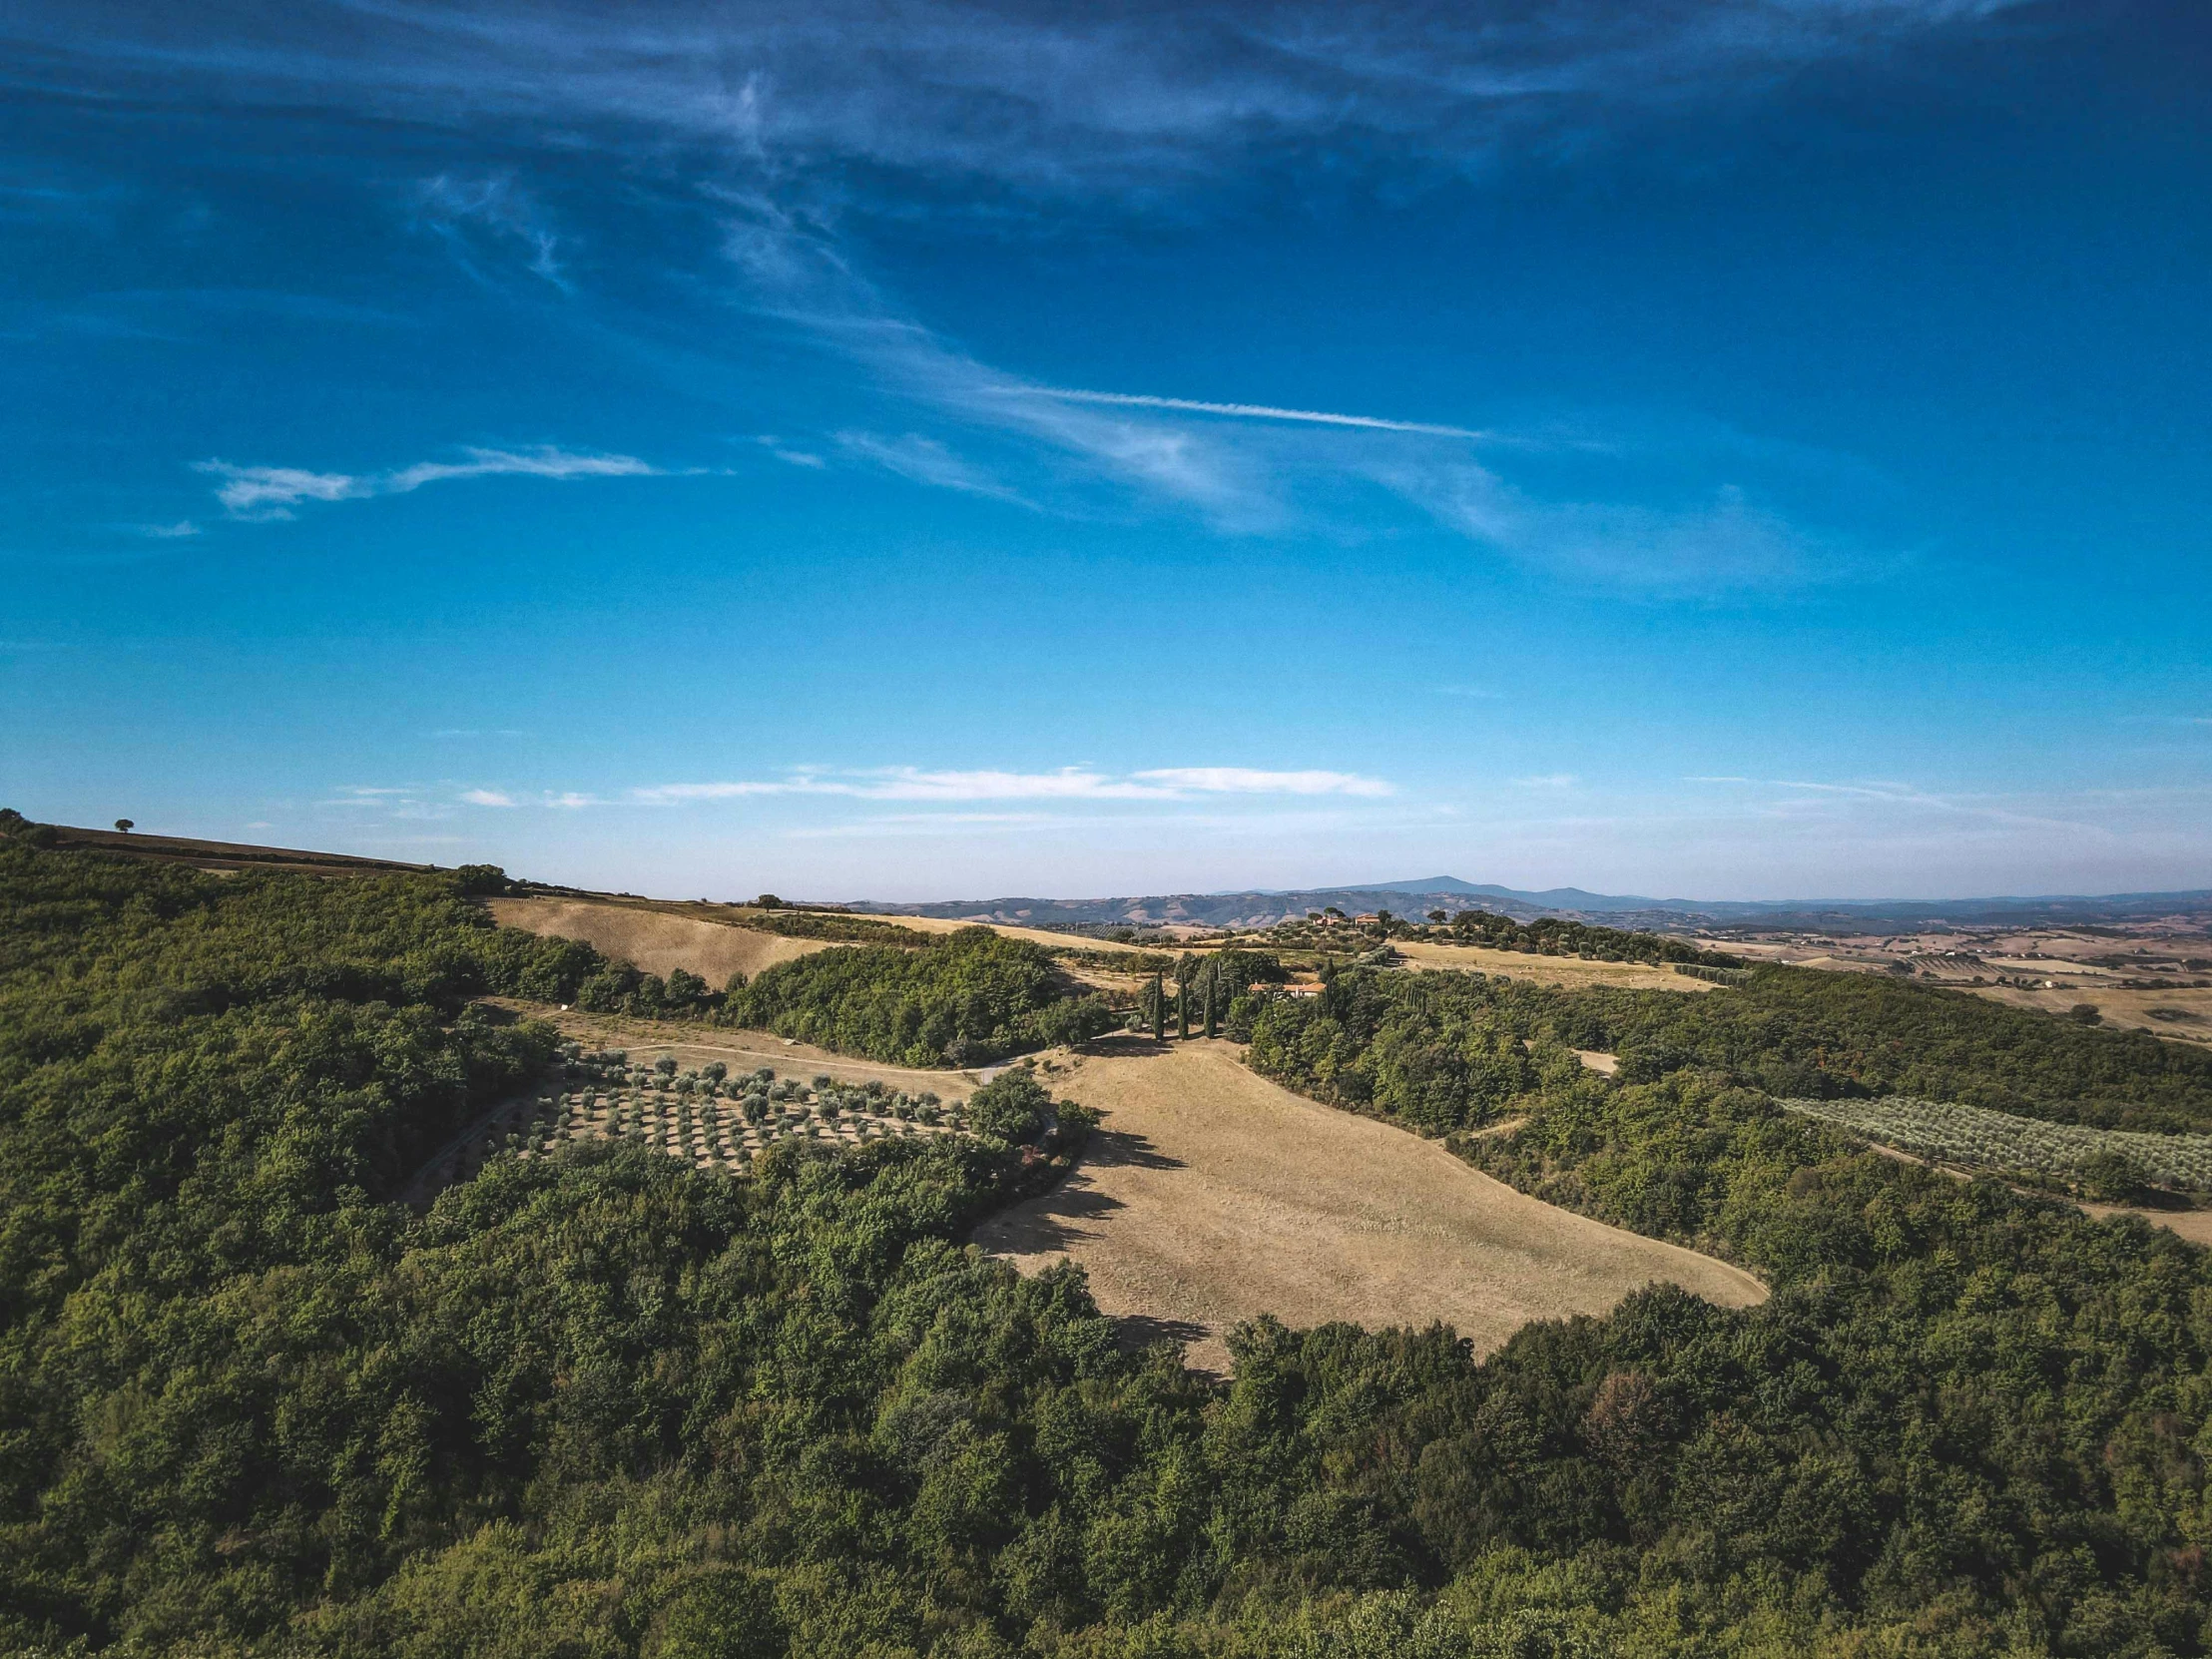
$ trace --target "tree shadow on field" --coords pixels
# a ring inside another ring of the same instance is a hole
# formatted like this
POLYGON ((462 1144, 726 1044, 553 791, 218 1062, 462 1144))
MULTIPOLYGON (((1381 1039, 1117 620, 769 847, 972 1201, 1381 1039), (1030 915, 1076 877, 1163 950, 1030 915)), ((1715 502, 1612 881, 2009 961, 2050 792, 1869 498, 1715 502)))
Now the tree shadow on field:
POLYGON ((1094 1132, 1082 1150, 1080 1164, 1102 1167, 1119 1166, 1161 1170, 1187 1168, 1184 1161, 1159 1152, 1149 1138, 1136 1133, 1100 1130, 1094 1132))
POLYGON ((1069 1045, 1072 1052, 1086 1056, 1122 1058, 1133 1057, 1155 1057, 1172 1052, 1179 1044, 1172 1038, 1153 1039, 1149 1034, 1134 1032, 1115 1032, 1069 1045))
POLYGON ((1173 1343, 1178 1349, 1214 1335, 1208 1327, 1191 1321, 1141 1315, 1125 1315, 1114 1318, 1116 1344, 1126 1352, 1141 1352, 1161 1342, 1173 1343))
POLYGON ((987 1221, 975 1230, 974 1241, 993 1253, 1029 1255, 1068 1251, 1075 1243, 1096 1236, 1091 1224, 1124 1207, 1121 1201, 1096 1190, 1079 1170, 1050 1192, 987 1221))
POLYGON ((1134 1133, 1094 1131, 1084 1146, 1078 1166, 1054 1189, 980 1225, 972 1237, 993 1253, 1025 1255, 1067 1251, 1077 1242, 1095 1236, 1095 1223, 1124 1207, 1123 1202, 1097 1189, 1089 1171, 1114 1166, 1161 1170, 1186 1168, 1183 1161, 1160 1153, 1148 1138, 1134 1133))

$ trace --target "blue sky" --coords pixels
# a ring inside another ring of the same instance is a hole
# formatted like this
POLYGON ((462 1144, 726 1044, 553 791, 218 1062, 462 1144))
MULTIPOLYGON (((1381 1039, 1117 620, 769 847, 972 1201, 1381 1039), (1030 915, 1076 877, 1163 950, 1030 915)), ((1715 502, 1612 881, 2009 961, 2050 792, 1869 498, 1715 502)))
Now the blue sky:
POLYGON ((214 3, 174 9, 73 0, 0 18, 0 327, 12 394, 0 405, 0 798, 41 819, 324 846, 678 895, 950 896, 1298 885, 1426 875, 1699 896, 1853 896, 2127 890, 2212 885, 2212 479, 2204 430, 2212 357, 2212 32, 2194 5, 1935 0, 1102 7, 214 3))

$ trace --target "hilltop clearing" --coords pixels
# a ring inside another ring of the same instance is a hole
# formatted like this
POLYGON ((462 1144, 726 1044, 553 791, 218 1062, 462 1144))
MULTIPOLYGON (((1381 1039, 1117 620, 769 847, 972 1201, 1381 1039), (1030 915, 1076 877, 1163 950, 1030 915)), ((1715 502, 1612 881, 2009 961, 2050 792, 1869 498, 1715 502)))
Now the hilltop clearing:
POLYGON ((1240 1322, 1268 1312, 1295 1326, 1348 1322, 1372 1329, 1449 1324, 1485 1355, 1531 1321, 1609 1312, 1626 1294, 1653 1283, 1676 1284, 1721 1307, 1756 1306, 1767 1292, 1749 1273, 1686 1249, 1629 1233, 1529 1198, 1470 1169, 1437 1143, 1300 1098, 1243 1068, 1230 1044, 1192 1041, 1163 1052, 1135 1039, 1106 1039, 1053 1082, 1057 1093, 1105 1114, 1103 1125, 1068 1182, 985 1223, 975 1240, 1031 1274, 1064 1259, 1084 1267, 1100 1310, 1186 1341, 1191 1365, 1227 1372, 1226 1334, 1240 1322))
POLYGON ((1715 988, 1711 982, 1676 972, 1671 965, 1587 960, 1570 956, 1547 956, 1478 946, 1406 939, 1392 941, 1392 949, 1414 969, 1474 971, 1570 989, 1599 985, 1668 991, 1705 992, 1715 988))
POLYGON ((712 911, 693 916, 654 906, 549 897, 505 897, 487 901, 496 921, 540 936, 580 939, 613 959, 627 961, 644 971, 663 975, 679 969, 698 976, 719 989, 737 972, 750 978, 768 967, 829 947, 827 941, 784 937, 712 917, 712 911))

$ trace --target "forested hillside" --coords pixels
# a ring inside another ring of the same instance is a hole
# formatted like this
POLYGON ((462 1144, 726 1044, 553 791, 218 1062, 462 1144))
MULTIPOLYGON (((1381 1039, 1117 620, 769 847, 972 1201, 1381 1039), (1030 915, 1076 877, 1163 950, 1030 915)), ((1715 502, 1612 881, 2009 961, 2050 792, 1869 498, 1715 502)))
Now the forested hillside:
POLYGON ((961 1247, 971 1224, 1049 1174, 1083 1123, 1019 1068, 970 1100, 979 1135, 773 1153, 742 1180, 617 1145, 494 1164, 420 1216, 383 1201, 420 1147, 553 1050, 549 1034, 470 1012, 476 990, 569 984, 601 968, 487 924, 453 876, 215 878, 0 844, 0 1651, 62 1654, 967 1659, 1499 1659, 1554 1655, 2194 1654, 2203 1652, 2212 1271, 2172 1237, 1873 1158, 1704 1065, 1623 1086, 1579 1070, 1529 986, 1478 999, 1454 976, 1349 975, 1299 1027, 1261 1020, 1278 1057, 1312 1037, 1315 1087, 1509 1106, 1531 1121, 1477 1153, 1508 1178, 1635 1227, 1721 1249, 1769 1278, 1773 1300, 1743 1313, 1647 1291, 1607 1318, 1531 1328, 1479 1367, 1450 1333, 1245 1330, 1227 1385, 1182 1371, 1168 1349, 1126 1355, 1072 1273, 1027 1281, 961 1247), (1437 1081, 1454 1054, 1485 1081, 1471 1092, 1437 1081))
POLYGON ((2212 1128, 2212 1052, 2160 1041, 2147 1033, 2095 1029, 1952 991, 1872 975, 1762 966, 1720 994, 1695 997, 1601 986, 1569 991, 1480 974, 1389 974, 1357 969, 1339 971, 1319 1000, 1272 1002, 1254 1022, 1252 1063, 1266 1074, 1319 1098, 1378 1111, 1433 1132, 1479 1123, 1532 1084, 1546 1060, 1572 1074, 1571 1048, 1618 1053, 1622 1081, 1650 1080, 1692 1065, 1781 1097, 1912 1095, 2096 1126, 2165 1131, 2212 1128))

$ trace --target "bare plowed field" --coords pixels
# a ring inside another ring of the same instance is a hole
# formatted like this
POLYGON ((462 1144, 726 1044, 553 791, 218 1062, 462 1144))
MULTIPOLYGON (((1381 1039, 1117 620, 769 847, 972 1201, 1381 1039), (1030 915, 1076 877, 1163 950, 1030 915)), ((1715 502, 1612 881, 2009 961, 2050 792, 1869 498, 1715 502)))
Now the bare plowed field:
POLYGON ((500 898, 489 901, 495 920, 543 936, 558 936, 586 941, 611 958, 626 961, 644 971, 664 975, 677 967, 698 975, 719 991, 737 971, 751 976, 770 966, 826 947, 822 941, 789 938, 731 924, 616 903, 540 898, 500 898))
POLYGON ((1296 1327, 1346 1320, 1371 1328, 1447 1323, 1487 1354, 1529 1321, 1610 1310, 1625 1294, 1655 1281, 1673 1282, 1726 1307, 1757 1304, 1767 1293, 1755 1278, 1727 1264, 1548 1206, 1469 1169, 1441 1147, 1386 1125, 1310 1103, 1245 1070, 1228 1044, 1192 1041, 1160 1053, 1138 1040, 1111 1039, 1051 1080, 1056 1092, 1106 1113, 1103 1128, 1073 1176, 1053 1193, 1019 1206, 977 1230, 976 1241, 1029 1272, 1066 1257, 1085 1266, 1101 1310, 1185 1342, 1192 1365, 1227 1371, 1226 1333, 1239 1322, 1269 1312, 1296 1327))

